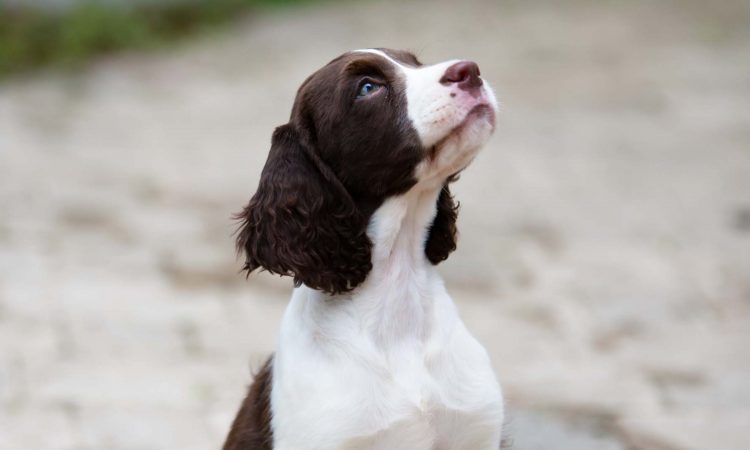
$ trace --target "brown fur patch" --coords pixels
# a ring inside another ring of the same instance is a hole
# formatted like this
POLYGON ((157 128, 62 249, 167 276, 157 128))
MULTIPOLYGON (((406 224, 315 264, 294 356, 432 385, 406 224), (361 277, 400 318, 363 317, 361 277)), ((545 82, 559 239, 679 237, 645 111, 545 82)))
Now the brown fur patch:
POLYGON ((273 357, 270 357, 256 375, 247 395, 242 404, 224 444, 223 450, 271 450, 273 446, 273 435, 271 425, 271 410, 270 399, 272 384, 272 365, 273 357))

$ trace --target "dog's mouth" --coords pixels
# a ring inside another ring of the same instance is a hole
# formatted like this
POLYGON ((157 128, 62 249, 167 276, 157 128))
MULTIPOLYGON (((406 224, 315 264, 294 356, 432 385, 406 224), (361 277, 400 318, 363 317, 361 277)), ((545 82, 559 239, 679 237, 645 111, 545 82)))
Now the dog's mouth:
POLYGON ((495 110, 487 103, 479 103, 472 108, 458 125, 453 128, 442 138, 431 147, 429 153, 430 159, 434 158, 447 141, 459 135, 470 125, 479 120, 485 120, 490 124, 492 133, 496 127, 495 110))
POLYGON ((477 120, 486 119, 490 124, 493 132, 495 127, 495 111, 489 104, 485 103, 480 103, 471 109, 462 123, 458 127, 464 127, 473 120, 477 120))

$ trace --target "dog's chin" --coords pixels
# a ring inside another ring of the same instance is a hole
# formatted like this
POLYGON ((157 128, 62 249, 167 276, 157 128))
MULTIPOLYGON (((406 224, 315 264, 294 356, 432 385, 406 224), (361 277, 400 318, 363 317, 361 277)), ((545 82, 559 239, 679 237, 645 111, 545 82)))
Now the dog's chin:
POLYGON ((471 109, 460 123, 429 149, 428 156, 418 168, 417 172, 419 180, 433 180, 441 183, 465 169, 473 160, 495 130, 495 109, 485 104, 480 104, 471 109))
POLYGON ((485 123, 489 125, 491 129, 491 132, 494 132, 496 121, 496 113, 493 107, 486 103, 480 103, 470 110, 463 122, 464 127, 470 126, 478 122, 485 123))
POLYGON ((462 122, 453 132, 461 143, 467 147, 474 147, 479 148, 487 141, 494 131, 496 126, 496 114, 494 108, 487 104, 479 104, 470 110, 462 122))
POLYGON ((484 102, 473 107, 466 115, 457 126, 453 127, 450 131, 435 144, 431 148, 429 154, 430 159, 435 159, 447 152, 455 152, 462 153, 474 151, 475 152, 487 141, 494 131, 496 126, 496 113, 494 108, 484 102))

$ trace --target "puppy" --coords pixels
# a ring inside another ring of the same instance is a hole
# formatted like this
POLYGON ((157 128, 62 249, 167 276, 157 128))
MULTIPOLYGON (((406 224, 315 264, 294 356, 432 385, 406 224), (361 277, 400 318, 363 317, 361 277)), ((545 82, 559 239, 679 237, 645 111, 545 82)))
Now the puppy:
POLYGON ((276 129, 257 191, 241 214, 237 245, 246 257, 244 268, 248 273, 260 268, 276 274, 292 276, 296 286, 282 322, 277 351, 258 373, 228 435, 223 450, 352 450, 495 450, 500 448, 503 413, 503 398, 486 351, 466 329, 435 267, 455 249, 457 208, 448 186, 471 161, 495 129, 496 99, 473 62, 456 60, 425 66, 412 53, 386 49, 366 49, 342 54, 309 77, 299 88, 289 122, 276 129))

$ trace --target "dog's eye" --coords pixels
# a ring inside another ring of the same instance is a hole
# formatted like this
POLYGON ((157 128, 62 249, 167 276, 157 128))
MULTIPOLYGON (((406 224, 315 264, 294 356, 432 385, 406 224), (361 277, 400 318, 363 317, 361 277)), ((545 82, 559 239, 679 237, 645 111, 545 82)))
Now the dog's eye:
POLYGON ((367 81, 362 83, 359 88, 357 95, 358 98, 365 97, 374 93, 383 87, 383 86, 374 82, 367 81))

